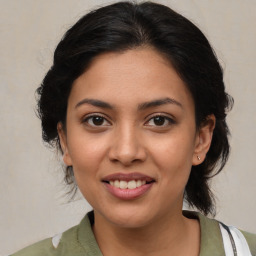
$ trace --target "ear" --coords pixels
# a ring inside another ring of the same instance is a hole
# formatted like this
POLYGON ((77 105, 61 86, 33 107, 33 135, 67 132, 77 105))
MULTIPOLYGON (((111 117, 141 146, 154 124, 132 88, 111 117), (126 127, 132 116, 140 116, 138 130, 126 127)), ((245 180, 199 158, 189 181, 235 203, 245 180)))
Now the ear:
POLYGON ((68 166, 72 166, 72 161, 69 154, 67 143, 66 131, 65 131, 62 123, 60 122, 58 122, 57 127, 58 134, 62 151, 63 155, 63 159, 64 163, 68 166))
POLYGON ((202 163, 205 159, 207 153, 210 147, 212 141, 213 131, 215 127, 216 119, 214 115, 213 114, 208 116, 207 116, 206 120, 201 124, 197 133, 196 138, 195 148, 193 157, 192 161, 192 165, 198 165, 202 163))

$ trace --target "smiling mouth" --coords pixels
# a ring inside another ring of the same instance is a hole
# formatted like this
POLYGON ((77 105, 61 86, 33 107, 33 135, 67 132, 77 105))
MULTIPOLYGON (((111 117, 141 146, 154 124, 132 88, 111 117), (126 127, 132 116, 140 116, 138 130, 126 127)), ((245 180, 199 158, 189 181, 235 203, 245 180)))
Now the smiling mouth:
POLYGON ((107 181, 108 180, 103 180, 103 182, 107 183, 114 187, 121 189, 134 189, 144 186, 142 185, 150 184, 156 181, 154 180, 149 180, 151 181, 145 180, 132 180, 128 181, 124 180, 119 180, 115 179, 117 180, 113 180, 107 181))
POLYGON ((117 173, 111 174, 110 175, 103 177, 102 182, 109 193, 115 197, 122 200, 134 200, 141 197, 146 194, 150 191, 154 183, 156 183, 156 179, 153 178, 142 173, 135 172, 131 173, 126 173, 121 172, 117 173))

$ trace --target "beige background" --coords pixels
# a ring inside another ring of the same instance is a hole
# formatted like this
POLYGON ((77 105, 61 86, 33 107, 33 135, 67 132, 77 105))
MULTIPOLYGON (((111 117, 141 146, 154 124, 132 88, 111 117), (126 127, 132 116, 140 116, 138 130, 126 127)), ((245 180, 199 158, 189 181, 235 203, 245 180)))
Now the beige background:
MULTIPOLYGON (((61 184, 62 172, 56 155, 44 146, 41 140, 40 124, 34 113, 35 105, 35 97, 34 92, 51 64, 53 51, 64 32, 81 16, 94 7, 111 1, 71 0, 0 0, 1 37, 0 46, 1 55, 0 60, 1 69, 0 102, 1 123, 0 127, 1 141, 0 147, 1 175, 0 198, 0 255, 11 253, 29 244, 62 231, 73 225, 77 224, 89 207, 83 200, 68 203, 63 191, 63 184, 61 184)), ((213 188, 217 197, 217 217, 228 224, 232 224, 249 231, 256 232, 255 214, 256 210, 256 188, 255 184, 256 174, 254 163, 256 156, 255 144, 256 140, 256 117, 255 113, 256 105, 256 70, 256 34, 255 30, 256 16, 256 0, 251 0, 165 0, 157 2, 169 5, 196 23, 208 37, 213 45, 225 70, 225 80, 228 91, 235 99, 235 105, 228 119, 232 134, 231 144, 232 152, 229 162, 222 174, 215 178, 213 188)))

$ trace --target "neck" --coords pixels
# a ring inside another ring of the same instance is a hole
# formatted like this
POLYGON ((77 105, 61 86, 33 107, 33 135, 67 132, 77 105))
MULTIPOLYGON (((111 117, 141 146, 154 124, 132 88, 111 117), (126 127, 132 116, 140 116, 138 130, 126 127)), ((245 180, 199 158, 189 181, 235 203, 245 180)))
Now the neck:
POLYGON ((165 218, 161 218, 157 219, 157 223, 155 222, 139 228, 122 228, 105 221, 101 215, 95 214, 94 234, 101 250, 104 256, 114 256, 119 255, 122 251, 122 255, 137 256, 146 255, 150 256, 175 255, 199 255, 200 233, 199 221, 188 219, 182 215, 182 211, 178 214, 169 215, 165 218))

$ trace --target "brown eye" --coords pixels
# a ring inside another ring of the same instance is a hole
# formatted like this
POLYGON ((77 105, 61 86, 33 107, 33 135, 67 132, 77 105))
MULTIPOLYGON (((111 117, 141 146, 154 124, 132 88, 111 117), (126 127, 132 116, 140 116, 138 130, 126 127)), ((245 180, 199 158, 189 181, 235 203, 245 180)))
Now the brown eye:
POLYGON ((161 116, 156 116, 158 117, 154 117, 153 120, 155 125, 160 126, 164 125, 164 124, 166 120, 166 118, 161 116))
POLYGON ((175 121, 171 118, 166 116, 158 115, 153 117, 147 122, 147 126, 160 127, 166 127, 170 125, 175 123, 175 121))
POLYGON ((103 117, 98 115, 92 115, 94 116, 90 116, 86 118, 83 122, 88 124, 88 125, 93 127, 100 126, 106 126, 110 125, 108 121, 103 117))
POLYGON ((99 116, 94 116, 96 117, 92 117, 92 123, 97 126, 100 125, 102 125, 104 122, 104 118, 99 116))

